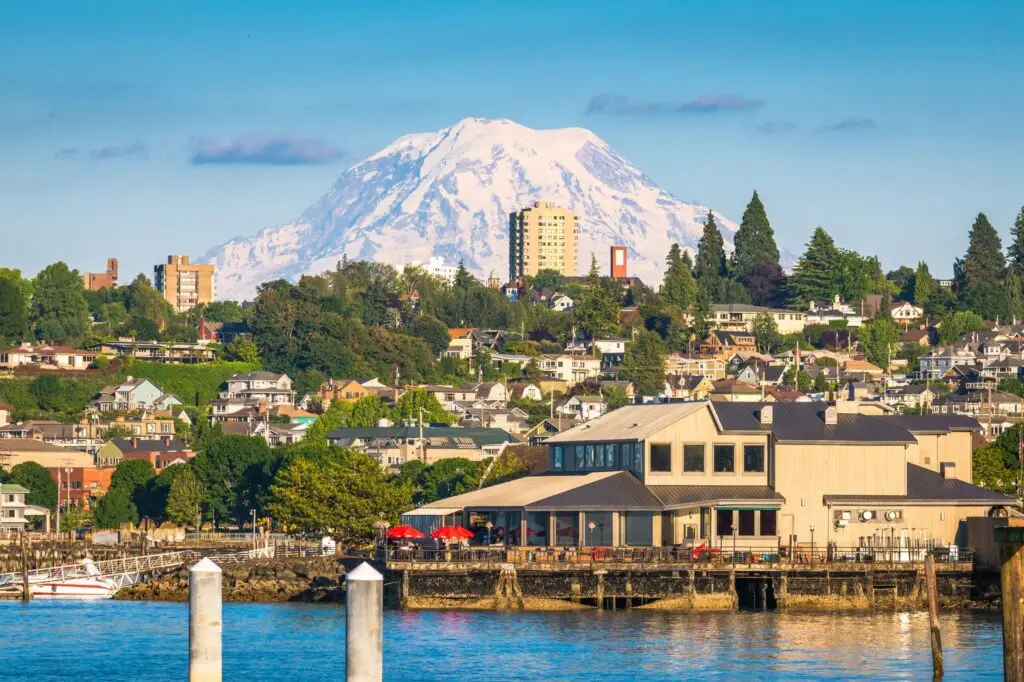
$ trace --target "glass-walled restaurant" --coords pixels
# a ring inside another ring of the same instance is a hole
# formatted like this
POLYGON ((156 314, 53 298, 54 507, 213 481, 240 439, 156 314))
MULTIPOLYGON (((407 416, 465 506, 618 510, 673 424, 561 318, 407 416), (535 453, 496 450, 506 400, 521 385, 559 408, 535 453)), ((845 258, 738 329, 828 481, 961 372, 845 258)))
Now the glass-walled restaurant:
POLYGON ((467 510, 468 526, 474 533, 474 544, 502 544, 511 546, 602 547, 622 546, 645 547, 655 546, 655 524, 661 522, 661 514, 649 511, 529 511, 525 512, 500 510, 467 510))

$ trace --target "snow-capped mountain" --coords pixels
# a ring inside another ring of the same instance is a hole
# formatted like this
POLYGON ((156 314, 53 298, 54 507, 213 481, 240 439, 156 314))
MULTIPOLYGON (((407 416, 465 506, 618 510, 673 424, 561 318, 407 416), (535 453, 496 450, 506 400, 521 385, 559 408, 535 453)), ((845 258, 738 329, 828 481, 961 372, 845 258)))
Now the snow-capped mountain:
MULTIPOLYGON (((579 267, 584 275, 594 253, 603 272, 607 272, 610 245, 626 245, 629 250, 628 272, 657 287, 664 269, 664 260, 672 242, 695 250, 709 210, 704 206, 684 202, 661 188, 591 131, 579 128, 534 130, 508 120, 466 119, 440 132, 408 135, 346 170, 327 193, 294 222, 264 229, 254 237, 239 237, 210 250, 201 259, 216 264, 216 288, 219 298, 252 298, 259 283, 333 269, 341 258, 383 260, 399 267, 410 261, 427 262, 431 256, 442 256, 452 265, 462 259, 469 270, 484 279, 493 272, 504 281, 508 278, 508 214, 544 199, 580 214, 579 267)), ((715 214, 729 250, 738 225, 715 214)))

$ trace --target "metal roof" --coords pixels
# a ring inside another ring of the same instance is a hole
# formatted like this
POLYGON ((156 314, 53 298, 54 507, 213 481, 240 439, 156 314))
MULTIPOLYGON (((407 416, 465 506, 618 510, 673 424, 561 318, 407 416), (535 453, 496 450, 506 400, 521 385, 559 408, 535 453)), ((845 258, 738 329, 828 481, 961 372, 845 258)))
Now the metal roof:
POLYGON ((610 476, 595 480, 528 504, 526 509, 535 510, 627 510, 660 511, 664 508, 660 500, 651 491, 631 473, 622 471, 610 476))
POLYGON ((650 486, 649 490, 657 497, 666 509, 701 505, 735 503, 759 503, 779 505, 785 502, 785 498, 769 486, 705 485, 666 485, 664 486, 650 486))
MULTIPOLYGON (((503 429, 477 427, 448 427, 424 426, 421 433, 428 447, 438 447, 442 441, 448 442, 471 441, 474 446, 499 445, 506 442, 516 442, 515 438, 503 429)), ((327 435, 328 441, 340 441, 351 442, 355 440, 367 441, 377 439, 396 440, 419 439, 421 429, 417 426, 351 428, 338 428, 327 435)))
POLYGON ((912 433, 947 433, 951 431, 978 431, 981 427, 979 423, 975 418, 964 415, 947 415, 935 414, 933 415, 889 415, 872 417, 878 419, 883 419, 898 424, 912 433))
POLYGON ((824 495, 823 499, 826 504, 897 504, 946 503, 992 505, 1006 505, 1017 504, 1014 498, 956 479, 947 479, 937 472, 912 464, 907 464, 907 496, 877 495, 824 495))
POLYGON ((562 433, 547 439, 547 444, 602 441, 626 441, 641 440, 682 418, 706 408, 707 402, 690 402, 628 406, 622 407, 594 420, 579 425, 562 433))
POLYGON ((612 471, 572 474, 539 474, 517 479, 496 485, 447 498, 425 505, 419 509, 470 508, 521 508, 555 496, 577 487, 622 473, 612 471))
POLYGON ((770 432, 780 442, 836 442, 859 443, 916 443, 915 437, 900 424, 882 417, 853 414, 838 414, 836 425, 826 425, 824 417, 827 405, 823 403, 778 402, 769 404, 773 409, 773 424, 760 424, 761 410, 767 404, 738 402, 718 402, 711 405, 724 431, 757 432, 770 432))

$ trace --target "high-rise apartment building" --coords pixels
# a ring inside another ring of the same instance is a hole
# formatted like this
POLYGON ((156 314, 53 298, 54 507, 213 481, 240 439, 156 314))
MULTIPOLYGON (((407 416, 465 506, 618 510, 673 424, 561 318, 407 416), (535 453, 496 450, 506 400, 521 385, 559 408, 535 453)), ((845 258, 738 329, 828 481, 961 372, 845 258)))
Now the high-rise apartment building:
POLYGON ((510 239, 509 254, 510 280, 517 281, 524 277, 536 275, 542 268, 555 270, 566 276, 578 276, 578 244, 579 232, 577 213, 557 207, 550 201, 536 201, 533 206, 510 214, 510 239))
POLYGON ((167 263, 155 266, 154 287, 162 293, 166 301, 179 313, 184 312, 198 305, 210 303, 214 300, 214 264, 191 264, 188 256, 172 255, 167 258, 167 263))

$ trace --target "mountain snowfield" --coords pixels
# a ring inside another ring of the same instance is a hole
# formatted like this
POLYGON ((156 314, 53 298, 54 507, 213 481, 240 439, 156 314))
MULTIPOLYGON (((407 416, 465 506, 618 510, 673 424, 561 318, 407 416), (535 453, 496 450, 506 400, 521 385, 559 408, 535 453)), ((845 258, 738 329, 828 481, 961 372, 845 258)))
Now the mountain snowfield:
MULTIPOLYGON (((504 282, 508 277, 508 214, 544 199, 577 212, 580 217, 579 267, 584 275, 594 253, 603 272, 607 272, 610 245, 626 245, 629 250, 628 272, 657 287, 671 242, 695 251, 709 209, 703 206, 684 202, 661 188, 591 131, 580 128, 534 130, 508 120, 467 119, 438 132, 402 136, 389 146, 345 171, 331 189, 296 221, 262 230, 255 237, 238 237, 207 252, 200 260, 215 263, 217 298, 251 299, 260 283, 281 278, 289 280, 335 268, 342 256, 387 262, 397 266, 439 255, 452 265, 462 260, 468 269, 482 279, 494 273, 504 282)), ((729 250, 737 224, 715 215, 729 250)))

